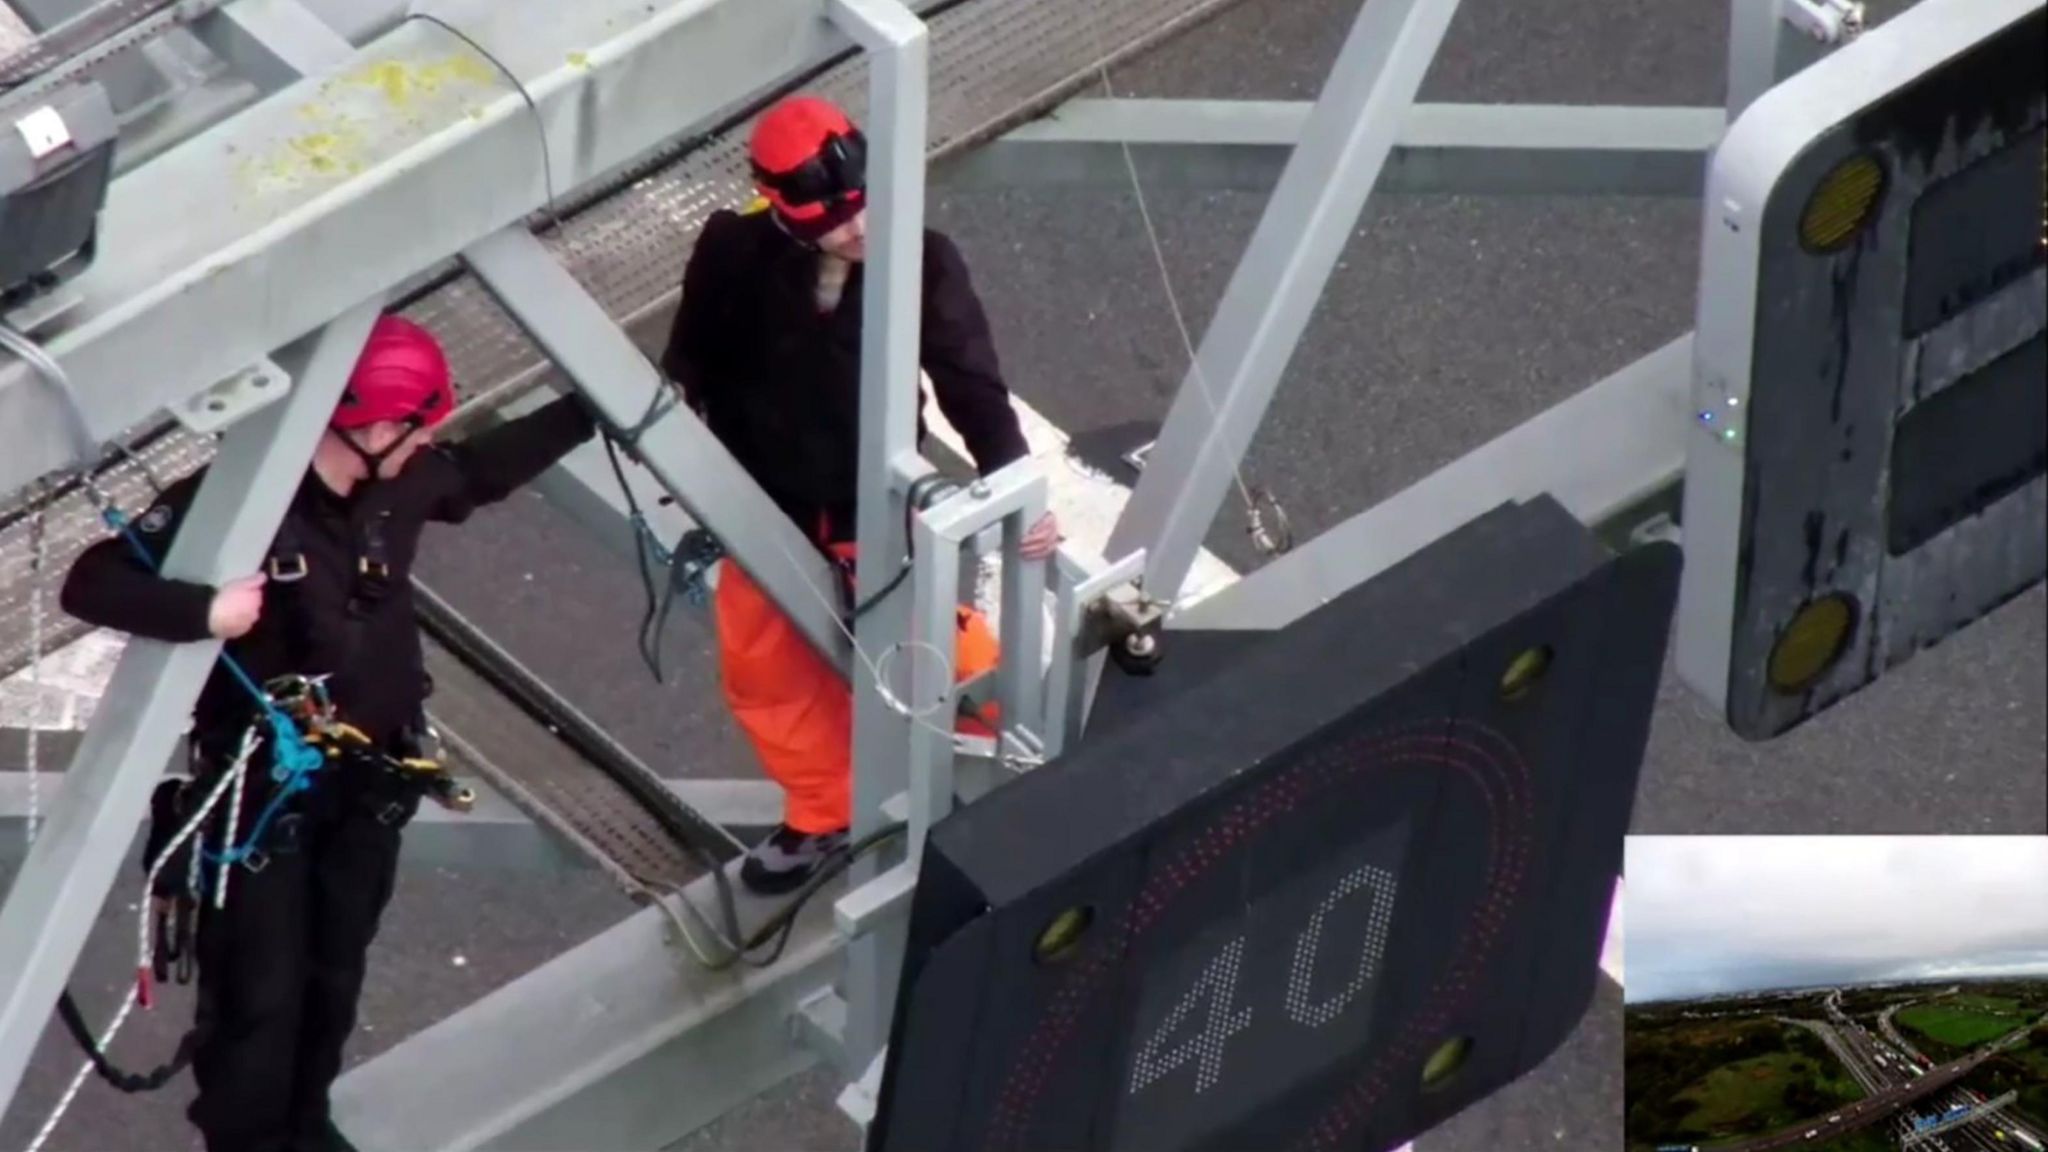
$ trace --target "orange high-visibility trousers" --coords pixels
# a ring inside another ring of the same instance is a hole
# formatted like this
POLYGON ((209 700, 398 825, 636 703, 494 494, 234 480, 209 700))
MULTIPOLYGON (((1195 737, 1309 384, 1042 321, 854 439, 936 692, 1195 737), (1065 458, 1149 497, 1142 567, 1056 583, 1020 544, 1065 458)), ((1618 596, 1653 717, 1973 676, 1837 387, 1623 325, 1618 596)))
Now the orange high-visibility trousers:
MULTIPOLYGON (((731 712, 752 743, 768 775, 784 789, 784 823, 799 833, 824 833, 847 828, 851 822, 852 700, 849 684, 809 643, 762 589, 729 558, 722 562, 714 603, 723 691, 731 712)), ((955 650, 956 680, 964 680, 995 668, 999 645, 981 612, 964 607, 959 611, 955 650)), ((980 735, 991 734, 984 724, 962 719, 957 729, 980 735)), ((833 555, 851 561, 855 550, 850 543, 829 546, 833 555)), ((902 675, 900 662, 891 661, 891 682, 902 675)), ((923 722, 940 722, 934 715, 923 722)))

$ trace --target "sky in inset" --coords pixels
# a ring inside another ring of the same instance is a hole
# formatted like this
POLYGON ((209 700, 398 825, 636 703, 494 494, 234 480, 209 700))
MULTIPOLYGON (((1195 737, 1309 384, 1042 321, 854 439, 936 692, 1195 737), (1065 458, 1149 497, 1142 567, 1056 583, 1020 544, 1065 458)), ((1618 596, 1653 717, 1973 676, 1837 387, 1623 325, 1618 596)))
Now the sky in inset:
POLYGON ((1625 859, 1624 936, 1627 1001, 1636 1002, 1817 985, 2015 975, 2048 976, 2048 837, 1678 837, 1631 837, 1625 859))

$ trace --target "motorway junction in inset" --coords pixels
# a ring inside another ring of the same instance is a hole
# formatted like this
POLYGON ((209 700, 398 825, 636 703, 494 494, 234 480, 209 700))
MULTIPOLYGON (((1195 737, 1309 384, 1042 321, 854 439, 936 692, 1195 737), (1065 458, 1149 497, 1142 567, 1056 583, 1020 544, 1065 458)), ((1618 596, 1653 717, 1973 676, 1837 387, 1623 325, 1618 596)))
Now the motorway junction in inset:
POLYGON ((1787 989, 1630 1005, 1626 1016, 1627 1146, 1629 1152, 1765 1152, 1772 1149, 1810 1149, 1831 1152, 2041 1152, 2048 1139, 2048 977, 1787 989))

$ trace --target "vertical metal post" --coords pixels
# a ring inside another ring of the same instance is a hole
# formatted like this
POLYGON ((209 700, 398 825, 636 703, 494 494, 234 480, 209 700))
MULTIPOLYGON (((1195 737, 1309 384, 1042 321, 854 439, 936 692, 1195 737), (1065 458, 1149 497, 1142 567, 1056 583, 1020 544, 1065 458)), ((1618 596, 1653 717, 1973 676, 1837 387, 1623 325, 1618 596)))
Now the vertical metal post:
MULTIPOLYGON (((921 277, 928 92, 928 42, 925 24, 897 0, 828 0, 827 14, 869 53, 869 212, 863 324, 860 436, 857 597, 864 604, 892 580, 908 549, 907 492, 898 477, 922 470, 914 458, 919 379, 921 277)), ((912 590, 900 587, 877 602, 855 623, 853 833, 856 838, 884 826, 883 803, 906 790, 911 721, 888 705, 869 663, 910 636, 912 590)), ((848 1010, 845 1050, 850 1071, 865 1068, 884 1043, 897 987, 907 923, 897 917, 850 944, 846 982, 848 1010)), ((854 864, 849 881, 857 886, 879 874, 884 862, 870 857, 854 864)))
POLYGON ((892 682, 910 684, 903 703, 916 715, 909 734, 909 859, 919 861, 930 825, 950 812, 955 790, 952 734, 956 697, 953 670, 956 605, 959 599, 961 542, 947 539, 928 517, 917 516, 914 526, 913 624, 908 643, 889 663, 898 667, 908 663, 909 676, 891 675, 892 682))
POLYGON ((1828 46, 1789 25, 1785 17, 1786 0, 1731 0, 1728 58, 1727 119, 1731 124, 1763 93, 1825 55, 1828 46))
MULTIPOLYGON (((221 648, 218 641, 179 645, 137 640, 128 645, 64 780, 63 792, 0 909, 0 1070, 0 1112, 4 1114, 45 1025, 120 868, 150 799, 221 648)), ((364 304, 279 354, 278 361, 297 381, 288 396, 230 429, 162 566, 165 575, 212 585, 256 570, 301 480, 379 309, 376 304, 364 304)))
POLYGON ((1112 533, 1106 554, 1112 558, 1141 547, 1148 553, 1144 585, 1150 598, 1170 602, 1179 591, 1345 243, 1389 155, 1419 86, 1455 13, 1458 0, 1372 0, 1364 4, 1228 287, 1131 499, 1112 533))
MULTIPOLYGON (((1041 748, 1048 725, 1043 717, 1046 679, 1045 646, 1045 602, 1047 562, 1025 562, 1018 556, 1023 538, 1046 510, 1046 500, 1041 496, 1018 513, 1005 517, 1002 538, 1000 649, 1002 654, 997 673, 997 698, 1001 706, 1000 725, 1007 731, 1026 725, 1041 748)), ((998 734, 998 753, 1004 752, 1002 736, 998 734)))

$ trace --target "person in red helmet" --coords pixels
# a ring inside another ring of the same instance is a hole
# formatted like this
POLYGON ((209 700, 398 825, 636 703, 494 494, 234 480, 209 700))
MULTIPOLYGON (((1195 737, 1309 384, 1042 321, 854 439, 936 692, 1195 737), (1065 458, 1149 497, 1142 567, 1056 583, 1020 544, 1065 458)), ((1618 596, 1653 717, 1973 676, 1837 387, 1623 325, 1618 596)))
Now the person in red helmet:
MULTIPOLYGON (((595 432, 594 418, 574 394, 449 448, 433 444, 434 430, 456 407, 448 364, 434 336, 400 316, 377 320, 260 571, 217 588, 158 576, 134 547, 161 561, 203 479, 204 469, 172 485, 128 528, 132 540, 99 540, 73 562, 60 594, 64 610, 87 623, 173 644, 217 639, 257 685, 288 676, 321 676, 339 718, 361 733, 365 752, 321 769, 304 792, 288 793, 246 856, 207 856, 201 884, 229 870, 226 906, 192 901, 187 863, 164 868, 155 897, 188 917, 197 904, 198 1045, 192 1064, 199 1091, 188 1112, 210 1152, 331 1152, 348 1146, 330 1122, 328 1096, 353 1027, 370 944, 395 883, 401 831, 423 798, 419 777, 378 767, 420 752, 428 682, 409 577, 422 531, 429 522, 456 523, 521 487, 595 432)), ((223 663, 200 691, 189 741, 190 780, 166 779, 154 802, 150 844, 161 845, 231 761, 257 713, 255 701, 223 663)), ((260 760, 249 767, 237 827, 254 829, 276 786, 260 760)), ((145 868, 160 849, 146 846, 145 868)))
MULTIPOLYGON (((825 100, 799 96, 776 103, 756 122, 748 152, 760 199, 746 211, 720 210, 707 219, 684 272, 681 300, 661 366, 725 447, 846 576, 849 605, 855 543, 865 210, 865 138, 844 112, 825 100)), ((743 569, 728 561, 719 574, 715 604, 722 685, 729 707, 785 798, 783 823, 749 853, 740 873, 756 892, 779 893, 796 889, 845 841, 850 819, 852 697, 844 679, 814 651, 743 569)), ((983 309, 957 245, 937 230, 923 232, 920 362, 941 411, 960 435, 983 476, 1028 454, 983 309)), ((962 609, 955 668, 963 679, 994 665, 996 644, 980 613, 962 609)), ((1028 533, 1022 554, 1034 562, 1052 554, 1061 537, 1050 514, 1028 533)), ((926 435, 920 398, 919 438, 926 435)))

